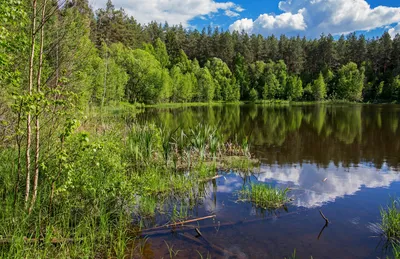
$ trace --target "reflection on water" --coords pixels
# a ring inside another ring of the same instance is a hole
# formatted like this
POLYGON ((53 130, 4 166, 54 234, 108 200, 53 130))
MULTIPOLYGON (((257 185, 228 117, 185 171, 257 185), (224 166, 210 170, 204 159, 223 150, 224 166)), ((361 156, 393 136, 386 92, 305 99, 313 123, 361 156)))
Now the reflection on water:
POLYGON ((280 184, 298 187, 294 189, 303 192, 297 196, 294 203, 295 205, 308 208, 318 207, 328 202, 333 202, 337 198, 347 195, 353 195, 363 187, 372 188, 389 187, 392 182, 400 181, 400 174, 392 170, 385 164, 379 169, 361 164, 357 167, 345 168, 341 166, 337 167, 332 163, 326 168, 319 168, 315 165, 309 164, 304 164, 301 166, 293 167, 261 166, 261 174, 257 177, 259 181, 267 182, 276 181, 280 184))
POLYGON ((340 163, 345 167, 366 162, 373 163, 375 167, 380 168, 385 163, 389 166, 399 168, 400 136, 399 122, 400 114, 400 106, 396 105, 318 105, 296 106, 226 105, 227 106, 198 107, 175 109, 150 109, 140 116, 141 120, 150 121, 174 129, 179 125, 184 128, 190 128, 199 123, 203 123, 218 126, 226 138, 241 138, 248 135, 253 146, 253 152, 266 163, 273 164, 295 164, 307 161, 322 167, 328 167, 332 161, 337 167, 340 163))
MULTIPOLYGON (((391 253, 381 249, 379 238, 373 238, 379 231, 376 227, 380 220, 379 209, 387 203, 389 197, 400 193, 400 130, 399 126, 400 106, 394 105, 332 105, 280 106, 235 105, 174 109, 150 109, 140 116, 141 120, 154 122, 174 129, 179 125, 186 129, 200 123, 218 126, 226 139, 242 138, 250 135, 251 151, 262 163, 255 174, 228 173, 223 177, 209 183, 205 188, 206 197, 195 207, 193 215, 201 217, 213 213, 217 215, 216 222, 199 222, 199 227, 230 223, 224 227, 207 228, 201 230, 210 242, 238 254, 243 258, 288 258, 295 248, 298 258, 354 258, 384 258, 391 253), (282 188, 291 187, 290 195, 295 199, 288 207, 287 212, 282 209, 272 214, 258 210, 248 203, 237 203, 237 193, 249 181, 257 181, 279 186, 282 188), (319 214, 319 208, 333 222, 321 232, 325 222, 319 214), (264 219, 247 224, 250 219, 264 219)), ((181 250, 177 258, 195 258, 200 252, 205 258, 208 252, 212 258, 227 258, 229 257, 172 234, 151 238, 153 253, 149 258, 169 257, 164 240, 181 250)))

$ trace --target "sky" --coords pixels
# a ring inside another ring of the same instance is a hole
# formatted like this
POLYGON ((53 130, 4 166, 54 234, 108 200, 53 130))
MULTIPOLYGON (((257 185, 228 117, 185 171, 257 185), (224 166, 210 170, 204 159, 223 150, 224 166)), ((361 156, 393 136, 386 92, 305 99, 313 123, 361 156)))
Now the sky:
MULTIPOLYGON (((196 29, 200 30, 209 25, 232 31, 245 31, 250 34, 275 35, 285 34, 289 36, 301 35, 310 38, 318 38, 322 33, 336 36, 353 32, 362 33, 369 37, 379 36, 386 30, 393 37, 400 32, 400 0, 263 0, 139 0, 112 0, 116 8, 123 8, 128 15, 132 15, 137 21, 143 24, 155 21, 172 25, 182 24, 186 28, 196 29)), ((106 0, 90 0, 91 5, 96 9, 105 7, 106 0)))

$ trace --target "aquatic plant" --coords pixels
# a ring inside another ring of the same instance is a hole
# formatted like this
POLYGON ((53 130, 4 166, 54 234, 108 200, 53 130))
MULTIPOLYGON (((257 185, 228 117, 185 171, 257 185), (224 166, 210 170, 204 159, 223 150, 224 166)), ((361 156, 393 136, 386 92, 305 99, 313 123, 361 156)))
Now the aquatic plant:
POLYGON ((166 244, 169 254, 170 259, 171 259, 177 256, 180 251, 181 253, 181 250, 174 250, 174 245, 170 246, 164 239, 164 243, 166 244))
POLYGON ((380 226, 386 238, 391 242, 399 242, 400 240, 400 211, 399 200, 393 198, 390 203, 386 208, 381 208, 380 212, 381 216, 381 222, 380 226))
POLYGON ((287 193, 290 190, 287 188, 283 190, 273 186, 261 183, 251 183, 250 186, 245 187, 239 192, 239 196, 240 200, 246 201, 250 201, 258 207, 266 209, 275 209, 280 207, 284 205, 288 200, 287 193))

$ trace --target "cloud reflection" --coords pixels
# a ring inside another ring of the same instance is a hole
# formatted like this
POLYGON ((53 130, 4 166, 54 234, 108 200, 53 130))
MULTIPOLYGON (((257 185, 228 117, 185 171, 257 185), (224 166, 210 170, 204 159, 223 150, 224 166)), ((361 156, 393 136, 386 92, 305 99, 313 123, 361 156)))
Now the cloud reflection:
POLYGON ((282 167, 276 166, 268 166, 262 165, 260 169, 258 180, 264 182, 270 182, 275 181, 284 186, 295 186, 299 193, 296 197, 294 204, 298 206, 309 208, 320 206, 327 202, 333 202, 337 198, 343 197, 346 195, 353 195, 363 187, 374 188, 389 187, 392 182, 400 181, 400 174, 396 172, 384 165, 382 169, 378 169, 362 164, 349 168, 337 167, 331 163, 327 168, 319 168, 315 165, 309 164, 304 164, 300 167, 299 165, 282 167), (325 182, 323 180, 327 178, 325 182))

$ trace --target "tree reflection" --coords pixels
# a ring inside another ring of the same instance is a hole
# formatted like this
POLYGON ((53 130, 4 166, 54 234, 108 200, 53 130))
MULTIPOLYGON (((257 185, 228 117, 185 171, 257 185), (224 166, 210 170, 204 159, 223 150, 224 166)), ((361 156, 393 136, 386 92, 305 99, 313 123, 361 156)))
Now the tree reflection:
POLYGON ((318 105, 296 106, 284 105, 280 106, 246 105, 211 106, 171 109, 150 109, 140 116, 142 121, 150 121, 168 128, 175 128, 179 126, 185 129, 191 128, 200 123, 218 126, 225 140, 248 137, 252 146, 252 152, 265 163, 276 164, 300 164, 306 161, 314 163, 322 167, 327 167, 331 161, 336 165, 348 166, 365 162, 371 162, 380 169, 385 162, 392 167, 398 168, 399 164, 400 138, 399 121, 400 107, 395 105, 318 105))

